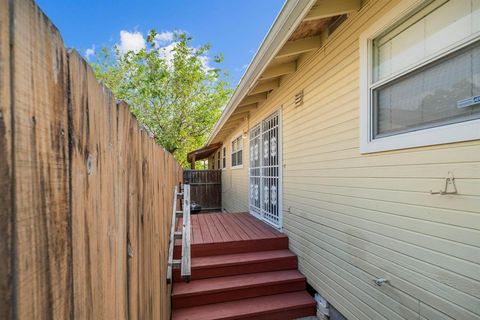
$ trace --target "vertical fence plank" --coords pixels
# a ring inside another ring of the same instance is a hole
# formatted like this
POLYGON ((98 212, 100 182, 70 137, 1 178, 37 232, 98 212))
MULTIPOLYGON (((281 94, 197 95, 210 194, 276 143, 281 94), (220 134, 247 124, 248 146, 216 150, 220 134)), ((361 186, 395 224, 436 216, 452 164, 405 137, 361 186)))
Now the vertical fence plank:
POLYGON ((32 0, 14 1, 0 0, 0 236, 0 318, 39 319, 168 319, 170 314, 170 287, 166 285, 166 266, 170 225, 171 198, 174 188, 182 179, 183 172, 179 164, 140 127, 125 103, 117 103, 108 89, 98 82, 88 64, 74 51, 67 53, 59 33, 32 0))
POLYGON ((120 265, 126 262, 126 241, 125 237, 126 211, 118 209, 123 207, 122 198, 123 189, 118 187, 120 181, 117 169, 123 166, 121 159, 117 153, 119 149, 117 141, 117 107, 113 96, 95 78, 93 72, 75 51, 69 54, 71 86, 72 150, 72 170, 75 178, 72 182, 73 250, 74 265, 80 267, 74 270, 74 279, 75 297, 83 302, 75 305, 75 316, 84 318, 109 317, 113 315, 117 318, 125 317, 123 306, 126 299, 126 268, 120 265))
POLYGON ((12 264, 13 258, 11 253, 12 245, 12 218, 14 217, 12 197, 13 186, 12 149, 11 107, 10 92, 10 46, 9 27, 10 23, 9 16, 9 4, 8 0, 0 0, 0 319, 7 319, 12 317, 11 293, 13 276, 12 271, 12 264))
POLYGON ((202 210, 221 210, 221 178, 222 170, 189 170, 185 172, 185 179, 188 179, 191 186, 191 201, 199 204, 202 208, 202 210))
POLYGON ((65 319, 71 316, 71 252, 69 200, 68 121, 67 108, 68 92, 66 51, 58 31, 33 1, 12 1, 10 9, 12 20, 10 33, 12 42, 11 61, 12 104, 14 115, 15 218, 14 222, 15 260, 15 307, 17 317, 23 319, 65 319))

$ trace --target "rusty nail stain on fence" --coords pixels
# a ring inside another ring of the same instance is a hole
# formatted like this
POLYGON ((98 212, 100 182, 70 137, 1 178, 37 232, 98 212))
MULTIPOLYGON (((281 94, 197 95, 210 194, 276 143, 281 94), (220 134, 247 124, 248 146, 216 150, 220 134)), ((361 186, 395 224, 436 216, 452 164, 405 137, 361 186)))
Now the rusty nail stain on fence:
POLYGON ((91 154, 89 154, 86 161, 87 171, 88 175, 91 175, 93 170, 93 158, 91 154))

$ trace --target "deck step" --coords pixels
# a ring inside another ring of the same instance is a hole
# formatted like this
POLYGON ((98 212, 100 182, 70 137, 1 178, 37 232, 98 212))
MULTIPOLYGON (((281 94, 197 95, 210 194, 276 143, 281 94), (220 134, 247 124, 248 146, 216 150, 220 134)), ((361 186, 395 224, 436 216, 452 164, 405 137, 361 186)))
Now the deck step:
MULTIPOLYGON (((202 257, 192 258, 192 280, 211 278, 260 272, 297 269, 297 256, 290 251, 286 249, 276 250, 256 252, 243 253, 202 257)), ((181 281, 179 270, 174 270, 174 277, 175 281, 181 281)))
MULTIPOLYGON (((226 242, 206 243, 198 244, 192 243, 191 248, 191 257, 199 257, 217 255, 226 255, 239 253, 254 252, 269 250, 273 250, 288 249, 288 236, 280 236, 278 237, 242 240, 226 242)), ((174 252, 174 257, 178 259, 181 255, 181 243, 178 239, 175 243, 174 252)))
POLYGON ((237 319, 260 320, 283 320, 294 319, 302 317, 310 316, 315 314, 315 300, 305 291, 292 292, 259 297, 205 305, 187 308, 183 308, 174 310, 172 320, 216 320, 237 319))
POLYGON ((306 280, 304 276, 296 270, 286 270, 284 271, 265 272, 207 279, 197 280, 187 283, 179 283, 174 286, 172 297, 172 304, 174 309, 196 306, 242 299, 305 290, 306 286, 306 280))

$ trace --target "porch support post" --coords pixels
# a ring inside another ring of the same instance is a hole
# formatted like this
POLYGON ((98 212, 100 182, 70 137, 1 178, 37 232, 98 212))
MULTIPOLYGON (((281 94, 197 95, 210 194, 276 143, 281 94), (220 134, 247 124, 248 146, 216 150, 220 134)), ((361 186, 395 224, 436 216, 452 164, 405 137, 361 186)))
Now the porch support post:
POLYGON ((194 155, 192 156, 191 169, 194 170, 195 170, 196 156, 194 155))

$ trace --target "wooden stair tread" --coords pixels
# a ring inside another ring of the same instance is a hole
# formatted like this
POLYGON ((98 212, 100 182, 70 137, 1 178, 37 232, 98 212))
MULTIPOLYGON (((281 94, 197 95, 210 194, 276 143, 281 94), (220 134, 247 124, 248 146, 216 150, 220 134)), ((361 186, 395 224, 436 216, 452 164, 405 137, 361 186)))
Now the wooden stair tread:
POLYGON ((296 270, 282 270, 284 271, 279 271, 255 273, 231 276, 214 278, 191 281, 190 283, 179 283, 174 286, 172 297, 174 298, 182 296, 191 296, 201 294, 205 294, 223 291, 229 291, 247 288, 257 287, 274 284, 298 282, 299 281, 305 283, 305 278, 301 273, 296 270))
POLYGON ((302 316, 314 315, 315 309, 315 300, 305 291, 300 291, 296 292, 286 293, 239 300, 199 306, 173 310, 172 320, 188 320, 243 319, 272 319, 268 315, 276 314, 275 319, 289 319, 292 310, 300 310, 304 313, 297 315, 302 316))
MULTIPOLYGON (((284 235, 282 236, 272 236, 255 239, 250 239, 234 241, 214 242, 200 243, 202 244, 192 243, 191 246, 191 253, 192 257, 200 257, 218 255, 226 255, 240 253, 276 250, 288 249, 288 237, 284 235)), ((174 248, 174 257, 177 258, 180 256, 181 250, 180 240, 176 240, 174 248)))
POLYGON ((242 253, 226 255, 221 255, 200 257, 192 258, 192 268, 200 269, 204 268, 217 267, 221 267, 233 265, 237 265, 263 262, 276 259, 288 258, 297 257, 290 250, 286 249, 263 251, 242 253))
MULTIPOLYGON (((221 255, 192 258, 192 280, 220 277, 244 274, 297 269, 297 256, 287 249, 277 250, 221 255)), ((181 281, 179 270, 174 270, 174 281, 178 282, 181 281)))

